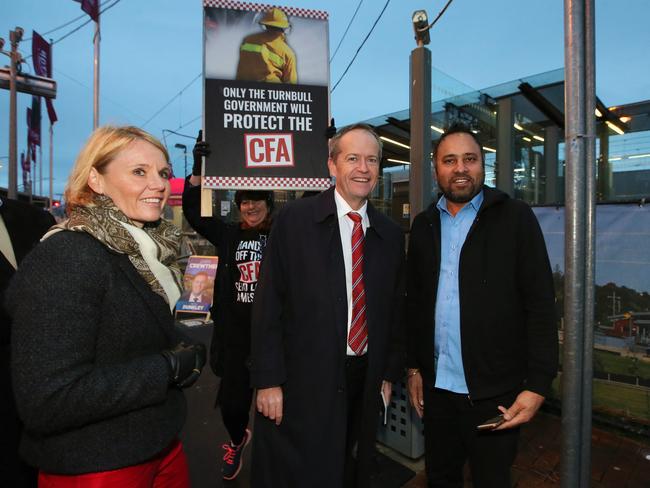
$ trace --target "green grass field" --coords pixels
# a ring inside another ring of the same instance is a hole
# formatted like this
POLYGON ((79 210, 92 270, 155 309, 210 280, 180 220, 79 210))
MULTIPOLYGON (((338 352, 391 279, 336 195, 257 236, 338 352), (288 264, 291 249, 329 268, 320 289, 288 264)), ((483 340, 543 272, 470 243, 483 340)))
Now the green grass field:
MULTIPOLYGON (((641 360, 631 357, 623 357, 614 353, 595 349, 593 356, 594 370, 617 374, 622 374, 641 377, 642 378, 650 378, 650 362, 641 360)), ((560 364, 562 361, 562 346, 560 346, 560 364)))
MULTIPOLYGON (((602 412, 606 412, 615 416, 622 416, 632 418, 643 423, 650 423, 650 389, 646 389, 619 384, 596 380, 593 384, 593 408, 602 412)), ((553 394, 556 398, 560 398, 560 381, 557 377, 553 383, 553 394)))

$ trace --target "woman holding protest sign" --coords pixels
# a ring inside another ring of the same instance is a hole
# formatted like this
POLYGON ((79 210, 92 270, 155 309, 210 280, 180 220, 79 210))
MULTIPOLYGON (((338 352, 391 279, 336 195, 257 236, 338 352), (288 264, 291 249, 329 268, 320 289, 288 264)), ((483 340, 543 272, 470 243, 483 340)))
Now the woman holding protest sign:
POLYGON ((194 162, 191 176, 187 177, 183 197, 183 208, 184 216, 195 230, 211 242, 218 249, 219 263, 214 295, 216 299, 213 309, 214 328, 210 352, 210 364, 216 375, 222 377, 217 398, 223 421, 231 440, 223 446, 224 452, 222 472, 224 480, 235 479, 241 469, 243 452, 252 435, 248 425, 253 392, 249 385, 249 372, 246 364, 250 351, 250 330, 251 312, 261 259, 271 225, 271 216, 273 208, 273 194, 269 191, 253 191, 241 190, 236 192, 235 201, 240 213, 240 221, 234 224, 228 223, 218 217, 200 217, 201 167, 202 158, 210 154, 209 144, 202 141, 202 130, 193 149, 194 162))
POLYGON ((98 488, 111 486, 189 488, 189 476, 185 455, 178 438, 187 414, 183 389, 195 383, 205 362, 205 346, 190 344, 175 327, 171 311, 181 292, 181 274, 176 264, 181 231, 160 218, 169 194, 171 170, 166 149, 151 135, 135 127, 102 127, 93 132, 77 159, 64 192, 69 219, 51 229, 40 244, 23 261, 7 293, 8 309, 13 318, 12 343, 12 372, 18 410, 25 425, 21 448, 22 457, 39 469, 39 487, 48 488, 91 486, 98 488))

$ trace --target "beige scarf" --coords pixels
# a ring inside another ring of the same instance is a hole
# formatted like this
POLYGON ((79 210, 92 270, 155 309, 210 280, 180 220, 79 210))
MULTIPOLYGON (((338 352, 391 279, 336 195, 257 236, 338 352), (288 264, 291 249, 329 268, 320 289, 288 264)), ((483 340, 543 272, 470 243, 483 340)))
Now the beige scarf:
POLYGON ((181 232, 176 226, 162 219, 154 223, 146 223, 143 228, 137 227, 106 195, 97 195, 92 205, 73 209, 68 220, 51 228, 43 239, 61 230, 65 230, 88 233, 114 252, 127 255, 131 263, 155 293, 162 297, 172 309, 180 296, 181 286, 181 271, 177 264, 180 246, 181 232))

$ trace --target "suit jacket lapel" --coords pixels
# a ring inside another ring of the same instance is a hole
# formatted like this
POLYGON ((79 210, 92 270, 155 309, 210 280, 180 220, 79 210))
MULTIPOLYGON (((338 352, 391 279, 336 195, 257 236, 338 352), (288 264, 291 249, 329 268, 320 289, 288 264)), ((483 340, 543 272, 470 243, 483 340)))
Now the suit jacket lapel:
POLYGON ((376 285, 381 278, 381 270, 383 265, 381 248, 383 239, 382 234, 384 231, 380 222, 376 217, 377 212, 369 201, 367 209, 370 225, 366 231, 364 245, 364 264, 363 268, 364 278, 364 286, 366 298, 366 316, 368 328, 368 338, 370 343, 372 335, 372 325, 376 321, 375 311, 381 309, 375 299, 376 285))
POLYGON ((339 339, 338 344, 342 345, 344 355, 347 342, 347 318, 348 318, 345 269, 335 202, 333 187, 314 198, 318 199, 315 211, 315 218, 318 231, 316 246, 325 246, 321 249, 327 253, 327 287, 335 318, 336 329, 339 339))

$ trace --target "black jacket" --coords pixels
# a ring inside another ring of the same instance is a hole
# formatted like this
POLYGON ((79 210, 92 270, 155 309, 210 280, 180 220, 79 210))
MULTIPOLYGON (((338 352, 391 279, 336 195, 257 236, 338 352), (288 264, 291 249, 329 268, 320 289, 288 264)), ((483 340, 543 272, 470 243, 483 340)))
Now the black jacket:
POLYGON ((179 434, 186 416, 186 405, 182 391, 169 385, 169 369, 160 351, 171 348, 183 338, 176 329, 167 303, 149 287, 125 255, 114 253, 88 234, 63 230, 40 243, 22 262, 8 289, 6 306, 13 319, 12 340, 12 375, 18 411, 25 425, 20 453, 29 463, 49 473, 76 474, 117 469, 146 461, 163 451, 179 434))
MULTIPOLYGON (((4 295, 15 270, 6 258, 0 252, 0 417, 3 429, 0 438, 0 471, 3 481, 8 486, 24 487, 29 486, 36 486, 36 471, 25 469, 24 464, 17 454, 22 428, 16 410, 10 375, 10 338, 11 320, 4 308, 4 295)), ((52 215, 42 209, 24 202, 2 198, 0 213, 7 229, 18 265, 49 228, 56 223, 52 215)))
MULTIPOLYGON (((10 237, 15 256, 18 264, 39 241, 48 229, 56 223, 54 217, 42 209, 24 202, 7 199, 2 199, 0 206, 0 212, 10 237)), ((8 346, 10 333, 10 320, 3 307, 5 291, 15 270, 0 252, 0 343, 3 347, 8 346)))
MULTIPOLYGON (((265 254, 253 308, 251 383, 258 388, 282 385, 284 402, 282 423, 278 426, 272 421, 258 414, 255 421, 256 434, 253 438, 253 465, 251 487, 343 487, 343 467, 346 433, 345 373, 348 313, 344 262, 333 188, 316 196, 291 202, 280 211, 275 221, 265 254)), ((376 432, 382 379, 396 381, 402 378, 403 356, 402 334, 399 328, 403 302, 404 244, 403 233, 395 223, 368 204, 367 210, 370 223, 365 236, 363 269, 365 286, 368 335, 368 363, 363 398, 363 419, 359 427, 358 462, 358 486, 368 486, 371 469, 371 456, 376 432)))
POLYGON ((233 265, 234 261, 234 255, 242 234, 239 223, 235 224, 228 223, 217 217, 200 217, 200 198, 201 186, 191 186, 187 177, 185 185, 182 202, 184 215, 194 230, 203 236, 216 247, 219 258, 219 264, 215 282, 214 299, 211 316, 214 322, 214 329, 210 349, 210 367, 217 376, 223 376, 224 347, 236 347, 245 358, 250 352, 250 315, 252 308, 252 303, 248 308, 247 313, 237 315, 235 308, 234 284, 239 272, 233 265))
MULTIPOLYGON (((523 202, 512 199, 499 190, 484 187, 484 201, 462 247, 459 266, 460 323, 463 365, 470 396, 477 399, 491 397, 517 388, 526 389, 546 396, 557 372, 558 346, 552 275, 543 236, 532 210, 523 202)), ((434 352, 434 320, 440 262, 440 213, 434 202, 428 209, 417 216, 412 225, 407 262, 407 325, 409 366, 421 369, 425 385, 433 386, 435 381, 434 352)))

